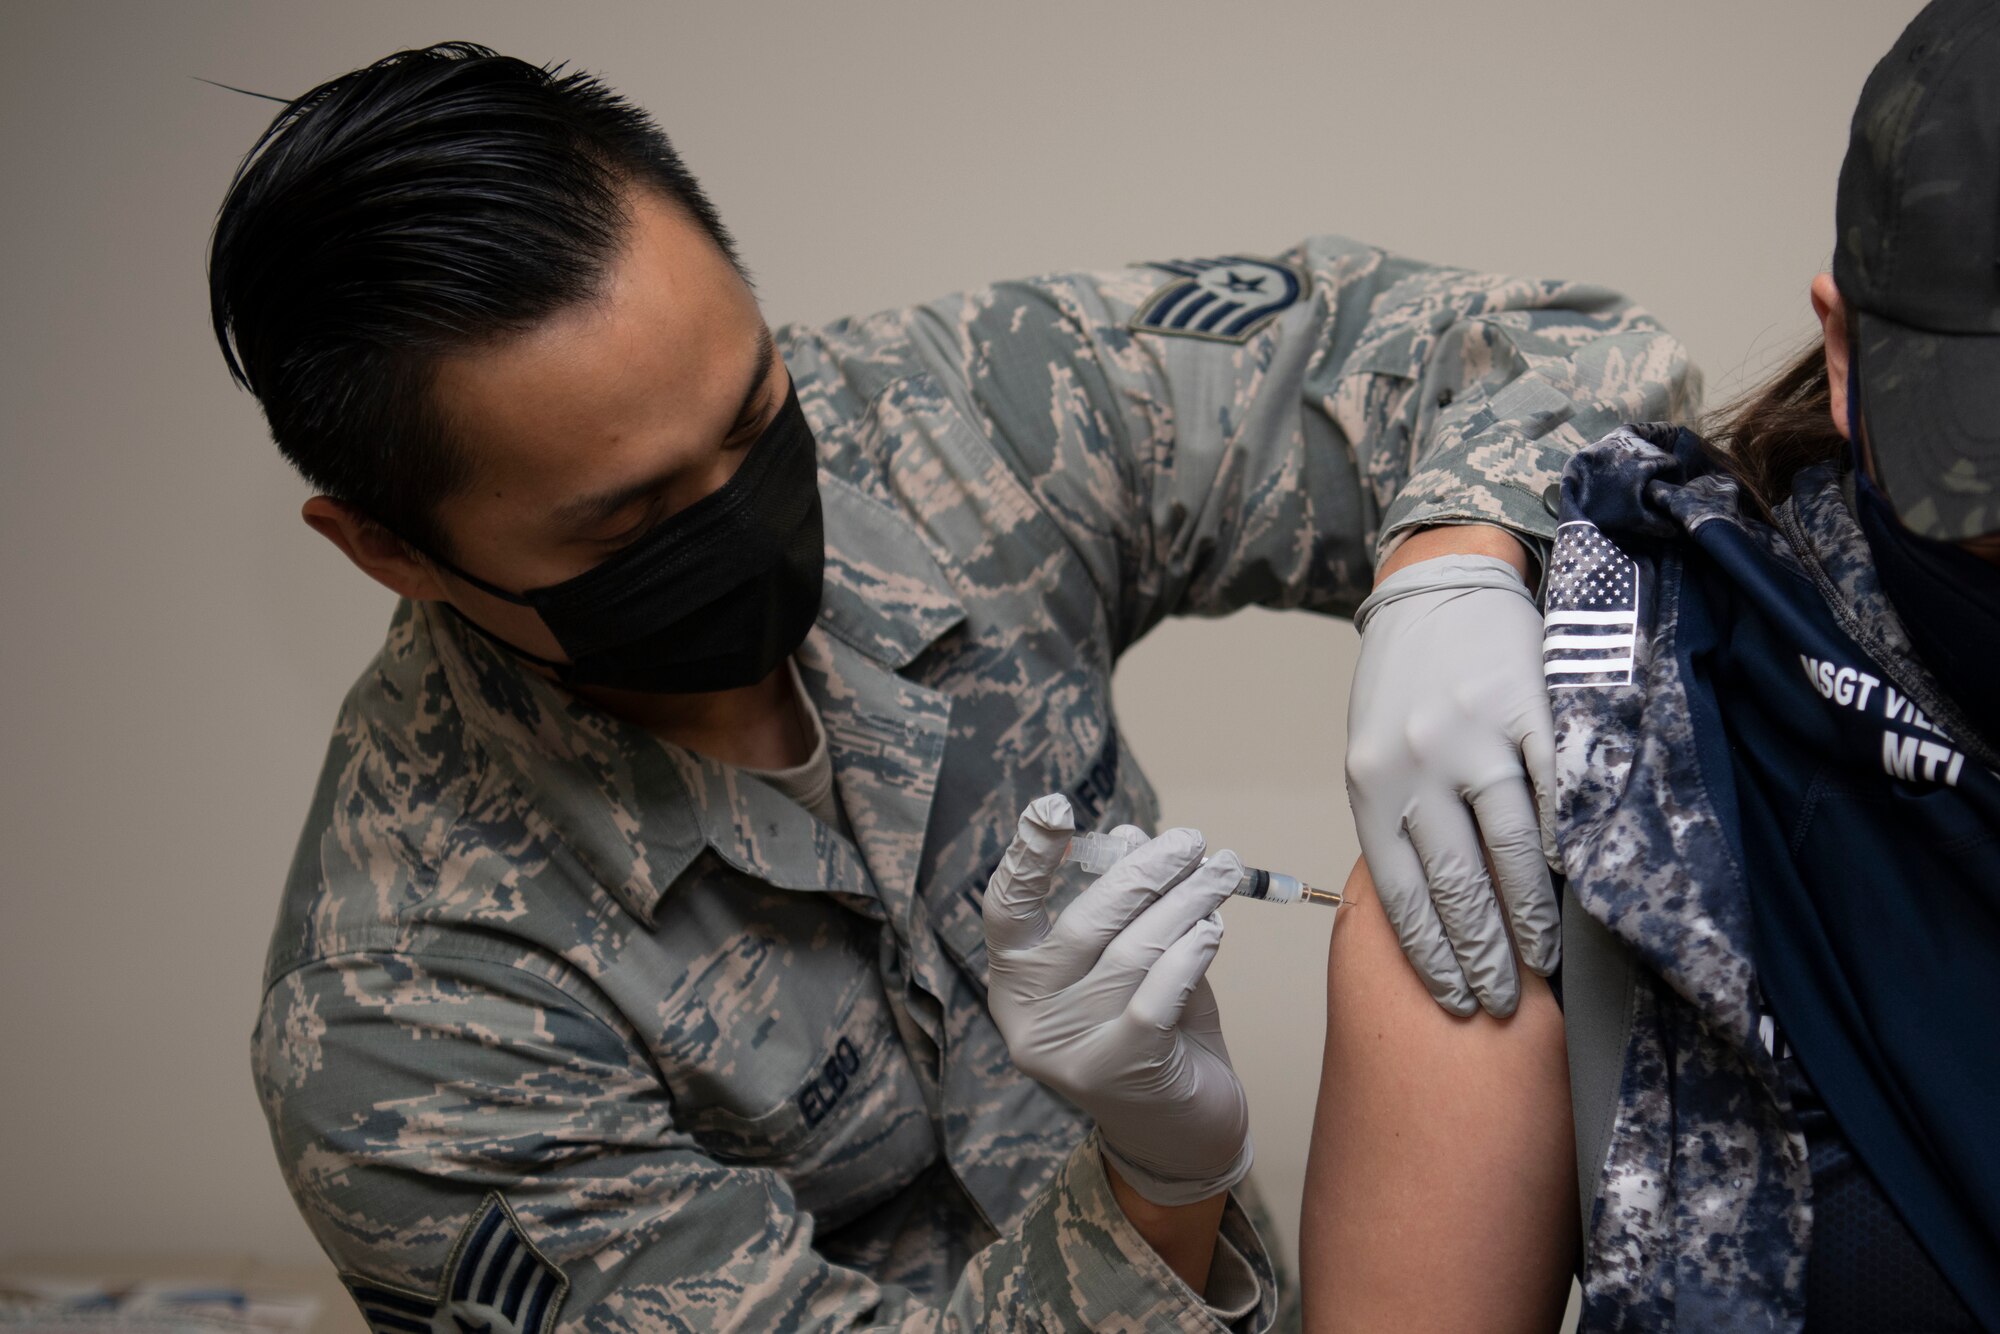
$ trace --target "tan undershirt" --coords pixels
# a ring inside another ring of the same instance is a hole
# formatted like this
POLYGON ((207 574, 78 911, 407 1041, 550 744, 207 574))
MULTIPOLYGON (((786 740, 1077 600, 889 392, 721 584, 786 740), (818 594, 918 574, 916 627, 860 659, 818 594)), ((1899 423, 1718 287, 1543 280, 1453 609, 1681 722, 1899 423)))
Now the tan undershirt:
POLYGON ((825 729, 821 718, 804 686, 795 661, 788 659, 787 663, 804 726, 813 744, 807 760, 797 766, 777 770, 745 768, 745 772, 778 789, 827 825, 840 830, 842 820, 833 785, 833 774, 825 729))

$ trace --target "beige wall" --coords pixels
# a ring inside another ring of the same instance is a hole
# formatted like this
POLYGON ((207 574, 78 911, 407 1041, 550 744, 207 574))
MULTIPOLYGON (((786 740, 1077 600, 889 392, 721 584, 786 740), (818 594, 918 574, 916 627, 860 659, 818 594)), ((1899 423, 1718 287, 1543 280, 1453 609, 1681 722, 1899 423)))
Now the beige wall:
MULTIPOLYGON (((227 1249, 282 1259, 312 1254, 272 1163, 247 1071, 248 1034, 274 902, 335 707, 380 636, 389 602, 295 518, 304 491, 270 448, 252 400, 230 387, 206 328, 202 247, 230 170, 272 110, 188 76, 287 94, 397 47, 457 36, 597 70, 659 114, 741 239, 773 321, 825 319, 1023 273, 1228 250, 1272 251, 1311 231, 1340 230, 1432 259, 1616 284, 1660 312, 1726 390, 1805 333, 1805 284, 1830 251, 1833 184, 1854 96, 1916 0, 1566 0, 1298 3, 719 4, 10 3, 0 6, 0 216, 4 216, 0 455, 0 1138, 0 1249, 227 1249)), ((1133 653, 1118 682, 1124 722, 1176 822, 1195 823, 1262 863, 1337 882, 1355 853, 1339 773, 1353 634, 1345 625, 1252 612, 1223 623, 1168 625, 1133 653)), ((1318 1060, 1324 921, 1240 904, 1217 973, 1231 1040, 1254 1100, 1262 1175, 1292 1232, 1318 1060)))

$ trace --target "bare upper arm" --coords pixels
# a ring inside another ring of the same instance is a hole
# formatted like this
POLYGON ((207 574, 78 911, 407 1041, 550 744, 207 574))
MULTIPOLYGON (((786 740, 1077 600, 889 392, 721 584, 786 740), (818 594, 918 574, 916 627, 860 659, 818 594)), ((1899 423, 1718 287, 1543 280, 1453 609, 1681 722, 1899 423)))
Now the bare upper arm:
POLYGON ((1347 884, 1350 903, 1332 936, 1327 983, 1328 1025, 1303 1211, 1301 1256, 1308 1331, 1551 1331, 1560 1323, 1577 1241, 1572 1133, 1561 1013, 1545 980, 1523 971, 1522 1001, 1516 1015, 1502 1021, 1482 1012, 1461 1020, 1440 1009, 1404 958, 1362 863, 1347 884))

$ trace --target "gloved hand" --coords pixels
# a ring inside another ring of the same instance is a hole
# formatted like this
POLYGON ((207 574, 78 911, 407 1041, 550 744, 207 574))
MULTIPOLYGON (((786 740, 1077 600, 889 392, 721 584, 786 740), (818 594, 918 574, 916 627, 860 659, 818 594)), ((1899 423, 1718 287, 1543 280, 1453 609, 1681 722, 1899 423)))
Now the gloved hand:
POLYGON ((1252 1161, 1246 1096, 1231 1066, 1206 972, 1224 933, 1216 910, 1242 872, 1236 855, 1225 851, 1197 870, 1204 844, 1198 832, 1178 828, 1142 845, 1083 890, 1052 924, 1044 905, 1075 823, 1065 798, 1050 794, 1030 804, 984 898, 991 1012, 1019 1068, 1079 1106, 1097 1122, 1107 1156, 1128 1184, 1153 1203, 1179 1206, 1214 1196, 1244 1179, 1252 1161))
POLYGON ((1527 967, 1546 976, 1560 959, 1560 921, 1548 864, 1553 858, 1554 740, 1542 662, 1542 622, 1530 591, 1505 560, 1460 554, 1419 561, 1385 579, 1355 613, 1363 641, 1350 701, 1347 783, 1362 851, 1403 949, 1441 1006, 1467 1016, 1480 1004, 1499 1017, 1515 1012, 1520 992, 1501 905, 1527 967), (1501 884, 1498 901, 1481 856, 1482 840, 1501 884))

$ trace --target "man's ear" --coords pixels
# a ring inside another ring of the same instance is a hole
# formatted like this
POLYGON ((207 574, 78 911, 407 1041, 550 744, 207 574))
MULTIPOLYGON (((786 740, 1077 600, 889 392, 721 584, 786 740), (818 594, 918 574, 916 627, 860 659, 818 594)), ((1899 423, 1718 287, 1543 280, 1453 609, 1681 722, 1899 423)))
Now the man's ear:
POLYGON ((1843 438, 1850 438, 1848 403, 1849 370, 1851 349, 1850 335, 1845 308, 1831 273, 1821 272, 1812 281, 1810 295, 1813 309, 1821 324, 1824 342, 1824 355, 1829 378, 1832 417, 1836 428, 1843 438))
POLYGON ((305 523, 333 544, 362 572, 404 598, 422 601, 445 600, 445 593, 429 564, 398 536, 350 506, 321 494, 308 499, 300 511, 305 523))

